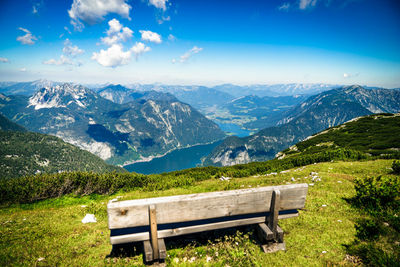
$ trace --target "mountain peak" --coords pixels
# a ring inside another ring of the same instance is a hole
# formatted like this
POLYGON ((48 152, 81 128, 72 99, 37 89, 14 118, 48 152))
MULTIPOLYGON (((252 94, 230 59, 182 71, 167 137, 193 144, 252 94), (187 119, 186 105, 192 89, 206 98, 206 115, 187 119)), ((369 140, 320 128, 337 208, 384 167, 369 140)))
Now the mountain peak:
POLYGON ((75 104, 82 108, 86 108, 85 101, 90 96, 97 97, 93 92, 81 85, 70 83, 65 83, 60 85, 50 86, 46 86, 38 90, 33 96, 29 98, 29 102, 28 107, 33 105, 36 110, 43 108, 56 108, 65 107, 72 104, 75 104))

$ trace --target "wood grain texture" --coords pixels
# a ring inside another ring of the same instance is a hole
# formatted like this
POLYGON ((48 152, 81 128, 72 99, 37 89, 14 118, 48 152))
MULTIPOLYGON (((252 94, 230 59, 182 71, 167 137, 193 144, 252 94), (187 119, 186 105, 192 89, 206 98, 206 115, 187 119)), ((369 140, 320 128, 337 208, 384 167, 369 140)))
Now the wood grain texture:
POLYGON ((159 256, 159 259, 164 260, 165 260, 167 255, 166 251, 166 247, 165 244, 164 239, 158 239, 159 256))
POLYGON ((153 251, 153 259, 159 259, 159 253, 158 240, 157 227, 156 214, 156 210, 155 205, 150 205, 148 211, 149 216, 150 234, 151 243, 153 251))
POLYGON ((277 237, 276 235, 277 242, 281 243, 285 242, 283 241, 284 237, 284 233, 282 229, 278 226, 277 227, 277 237))
POLYGON ((268 226, 264 223, 260 223, 259 225, 258 223, 256 230, 257 228, 257 233, 259 238, 261 242, 266 242, 271 240, 274 238, 274 234, 273 233, 268 226))
POLYGON ((280 207, 281 198, 280 197, 280 191, 278 190, 274 190, 272 194, 270 210, 270 214, 268 218, 268 226, 270 230, 274 233, 274 238, 276 238, 278 222, 278 218, 280 207))
POLYGON ((153 261, 153 250, 149 240, 145 240, 143 243, 143 245, 145 260, 146 262, 150 262, 153 261))
MULTIPOLYGON (((265 223, 265 216, 253 218, 229 221, 192 226, 163 230, 158 230, 158 238, 164 238, 200 232, 233 227, 263 223, 265 223)), ((146 240, 150 240, 150 236, 149 232, 139 232, 141 233, 130 234, 115 236, 111 236, 110 239, 111 244, 115 245, 118 244, 122 244, 132 242, 137 242, 146 240)), ((291 214, 279 215, 278 219, 287 219, 299 216, 297 213, 291 214)))
POLYGON ((304 207, 308 186, 307 184, 288 185, 235 190, 183 195, 156 198, 142 199, 108 203, 108 223, 109 229, 115 229, 149 225, 148 214, 148 209, 149 205, 155 205, 157 212, 157 223, 161 224, 183 222, 237 215, 270 211, 272 193, 275 189, 280 191, 280 210, 287 210, 300 209, 304 207))

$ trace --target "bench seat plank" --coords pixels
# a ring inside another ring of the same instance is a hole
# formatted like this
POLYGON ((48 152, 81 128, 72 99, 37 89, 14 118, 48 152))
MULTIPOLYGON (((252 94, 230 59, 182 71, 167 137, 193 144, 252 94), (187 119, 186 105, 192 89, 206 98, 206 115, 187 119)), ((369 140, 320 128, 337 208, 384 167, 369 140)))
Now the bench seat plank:
MULTIPOLYGON (((194 194, 153 198, 108 203, 108 223, 109 229, 116 229, 149 225, 149 220, 148 209, 149 205, 155 205, 157 212, 157 223, 162 224, 193 221, 221 217, 264 212, 269 212, 270 208, 272 193, 275 190, 280 190, 280 205, 279 210, 291 210, 304 208, 308 185, 306 184, 293 184, 295 185, 274 186, 244 189, 194 194)), ((158 238, 162 238, 166 237, 164 233, 168 230, 160 230, 158 238)), ((260 221, 252 219, 252 223, 261 223, 264 221, 260 221)), ((194 226, 183 230, 191 232, 194 226)), ((141 237, 139 241, 148 239, 141 237)), ((140 235, 148 235, 148 233, 144 233, 140 235)), ((229 225, 226 221, 222 223, 229 225)), ((221 226, 212 229, 217 229, 221 226)))
MULTIPOLYGON (((219 222, 215 222, 207 224, 202 224, 175 228, 160 230, 158 230, 158 238, 164 238, 207 231, 247 225, 257 224, 261 223, 265 223, 266 216, 262 216, 258 217, 242 219, 227 221, 219 222)), ((111 236, 110 239, 112 245, 134 242, 144 241, 150 239, 150 235, 148 231, 130 234, 111 236)), ((283 214, 278 216, 278 219, 286 219, 296 217, 298 216, 298 213, 293 213, 289 214, 283 214)))

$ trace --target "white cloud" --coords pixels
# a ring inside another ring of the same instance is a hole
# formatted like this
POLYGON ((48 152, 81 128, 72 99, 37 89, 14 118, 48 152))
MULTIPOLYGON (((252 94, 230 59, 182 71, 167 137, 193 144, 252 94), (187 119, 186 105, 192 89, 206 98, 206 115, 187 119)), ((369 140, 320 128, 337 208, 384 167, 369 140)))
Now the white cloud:
POLYGON ((99 64, 106 67, 110 67, 114 68, 121 65, 125 65, 129 63, 131 58, 131 51, 123 51, 123 49, 122 45, 118 44, 114 44, 106 50, 100 49, 102 50, 98 53, 94 52, 92 57, 91 58, 92 60, 96 60, 99 64))
POLYGON ((304 10, 305 10, 309 8, 311 8, 315 6, 317 2, 317 0, 300 0, 299 3, 299 9, 304 10))
POLYGON ((278 7, 279 10, 284 11, 288 11, 289 10, 291 5, 289 4, 291 3, 283 3, 282 5, 278 7))
POLYGON ((162 42, 161 37, 160 35, 154 32, 150 31, 141 30, 139 31, 141 34, 141 38, 143 41, 147 41, 152 42, 159 44, 162 42))
POLYGON ((32 35, 30 31, 24 28, 20 27, 19 30, 20 30, 26 33, 26 34, 22 36, 18 36, 16 40, 22 43, 23 44, 29 45, 33 45, 37 39, 34 35, 32 35))
POLYGON ((169 33, 168 40, 171 41, 176 41, 176 37, 174 35, 170 34, 169 33))
POLYGON ((82 62, 74 60, 77 56, 84 53, 84 50, 83 50, 76 46, 73 46, 70 40, 68 38, 64 41, 63 54, 60 56, 60 60, 52 59, 45 61, 41 62, 46 65, 66 65, 81 66, 82 62))
POLYGON ((78 48, 77 46, 73 46, 70 40, 67 38, 64 42, 63 54, 68 56, 75 57, 78 55, 83 54, 84 52, 84 50, 78 48))
POLYGON ((150 47, 146 46, 144 43, 140 42, 136 42, 136 43, 131 49, 131 50, 135 55, 136 59, 142 54, 146 52, 149 52, 151 50, 150 47))
POLYGON ((85 25, 82 23, 93 24, 97 23, 103 20, 106 15, 110 13, 114 13, 118 14, 123 17, 130 19, 129 14, 131 6, 125 2, 128 0, 73 0, 73 2, 70 10, 67 11, 71 19, 71 24, 74 26, 75 30, 81 31, 85 25))
POLYGON ((32 8, 32 12, 33 14, 37 14, 39 11, 39 10, 43 4, 43 0, 37 0, 39 1, 34 1, 32 8))
POLYGON ((64 26, 64 30, 66 30, 70 35, 71 33, 71 32, 67 26, 64 26))
POLYGON ((112 35, 112 34, 120 32, 122 28, 122 26, 118 20, 114 18, 115 19, 110 20, 108 23, 110 28, 109 29, 107 32, 108 35, 112 35))
POLYGON ((155 6, 156 8, 161 9, 164 11, 166 11, 166 2, 169 0, 149 0, 149 4, 155 6))
POLYGON ((359 73, 352 74, 348 73, 344 73, 343 76, 343 78, 347 79, 348 78, 353 78, 359 76, 359 73))
POLYGON ((101 41, 105 44, 109 46, 111 46, 120 42, 124 42, 131 38, 133 34, 133 32, 130 28, 122 26, 119 21, 114 18, 108 22, 110 28, 107 32, 107 36, 101 38, 101 41))
POLYGON ((166 21, 170 21, 172 19, 170 18, 172 17, 168 16, 167 17, 161 16, 162 17, 157 20, 158 24, 162 24, 166 21))
POLYGON ((2 57, 0 57, 0 62, 3 63, 9 63, 10 62, 9 59, 2 57))
MULTIPOLYGON (((182 63, 186 62, 191 56, 200 52, 204 49, 196 46, 194 46, 194 47, 179 57, 179 62, 182 63)), ((173 58, 172 63, 176 63, 177 61, 178 60, 174 59, 173 58)))
POLYGON ((20 71, 22 72, 26 72, 28 70, 25 68, 21 68, 20 71))
POLYGON ((74 65, 74 62, 69 58, 63 55, 61 55, 59 60, 51 59, 43 62, 43 64, 48 65, 74 65))
POLYGON ((102 49, 98 52, 94 52, 91 58, 92 60, 96 60, 99 64, 106 67, 110 67, 114 68, 118 66, 125 65, 129 63, 133 54, 134 54, 137 60, 138 56, 146 52, 150 51, 150 48, 139 42, 129 50, 125 51, 121 42, 125 42, 132 37, 133 31, 127 27, 123 27, 119 21, 115 19, 113 19, 108 22, 109 28, 107 31, 107 36, 101 38, 101 41, 108 46, 110 47, 106 50, 102 49))

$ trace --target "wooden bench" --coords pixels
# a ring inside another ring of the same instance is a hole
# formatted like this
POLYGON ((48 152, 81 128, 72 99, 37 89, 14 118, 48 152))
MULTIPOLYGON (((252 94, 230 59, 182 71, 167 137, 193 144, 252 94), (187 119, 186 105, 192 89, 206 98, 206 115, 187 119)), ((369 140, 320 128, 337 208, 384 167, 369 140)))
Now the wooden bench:
POLYGON ((162 260, 166 258, 166 251, 164 238, 212 230, 256 224, 258 235, 263 242, 262 246, 265 252, 280 250, 285 248, 282 229, 278 226, 278 220, 298 216, 298 209, 304 208, 308 185, 303 184, 263 187, 226 191, 153 198, 123 201, 110 201, 107 208, 108 212, 108 225, 111 232, 110 240, 112 245, 134 242, 143 242, 145 261, 162 260))

